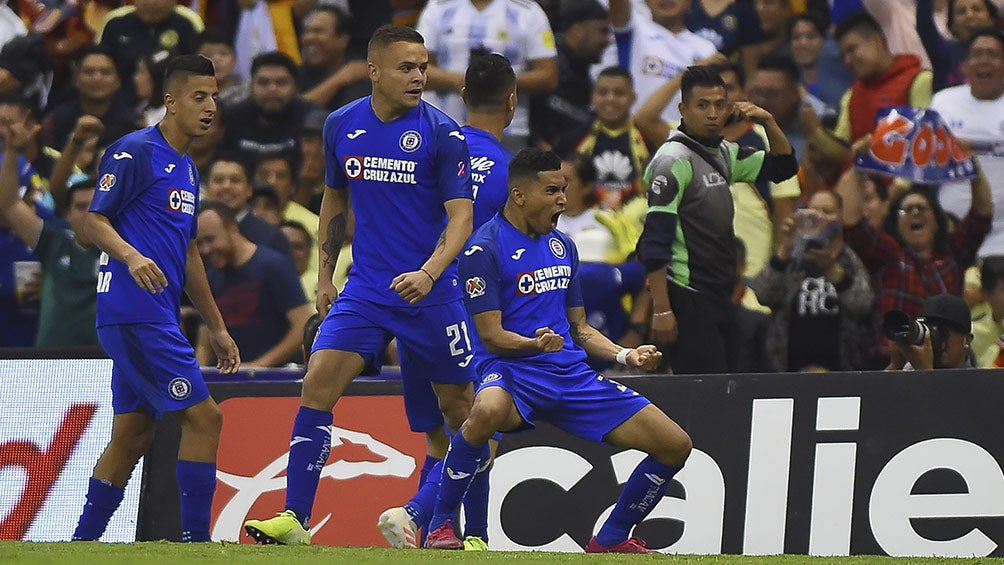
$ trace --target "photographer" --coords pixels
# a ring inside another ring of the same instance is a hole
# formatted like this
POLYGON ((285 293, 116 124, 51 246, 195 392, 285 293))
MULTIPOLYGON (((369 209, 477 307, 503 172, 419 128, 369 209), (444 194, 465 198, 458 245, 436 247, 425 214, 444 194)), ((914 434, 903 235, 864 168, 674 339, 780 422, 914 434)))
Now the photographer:
POLYGON ((924 301, 921 318, 913 319, 901 311, 891 311, 886 314, 883 324, 883 332, 889 339, 891 360, 886 370, 920 370, 968 368, 972 367, 969 351, 973 336, 971 329, 972 322, 969 308, 961 297, 946 293, 933 296, 924 301))
POLYGON ((866 323, 874 297, 869 275, 859 258, 843 243, 841 222, 842 204, 840 196, 830 190, 816 192, 809 201, 807 209, 798 210, 794 216, 785 220, 780 227, 774 255, 768 265, 751 283, 761 302, 773 310, 768 336, 768 348, 775 366, 783 370, 798 371, 808 366, 821 367, 830 370, 854 370, 863 368, 862 346, 867 329, 866 323))

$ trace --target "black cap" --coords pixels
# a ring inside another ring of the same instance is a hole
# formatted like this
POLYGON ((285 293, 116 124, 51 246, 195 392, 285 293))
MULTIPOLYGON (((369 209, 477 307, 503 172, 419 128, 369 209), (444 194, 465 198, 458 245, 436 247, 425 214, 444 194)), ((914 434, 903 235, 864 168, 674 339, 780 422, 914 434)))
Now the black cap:
POLYGON ((951 329, 967 334, 972 332, 972 321, 969 307, 961 297, 951 294, 940 294, 926 299, 922 309, 922 316, 927 320, 935 320, 944 324, 951 329))
POLYGON ((300 135, 313 134, 321 135, 322 134, 325 121, 329 113, 327 110, 319 108, 309 111, 306 115, 300 129, 300 135))
POLYGON ((568 1, 566 0, 560 13, 560 19, 564 29, 568 29, 572 24, 584 21, 609 18, 609 13, 607 9, 596 0, 576 0, 568 1))

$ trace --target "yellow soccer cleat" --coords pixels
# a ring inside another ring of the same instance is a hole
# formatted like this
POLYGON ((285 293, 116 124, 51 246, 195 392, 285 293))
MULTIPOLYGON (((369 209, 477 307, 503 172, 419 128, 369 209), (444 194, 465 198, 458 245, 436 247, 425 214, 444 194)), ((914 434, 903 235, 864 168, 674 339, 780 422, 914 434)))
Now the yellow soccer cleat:
POLYGON ((466 551, 488 551, 489 548, 486 542, 479 537, 475 536, 467 536, 463 541, 463 549, 466 551))
POLYGON ((267 520, 247 520, 244 525, 246 533, 258 543, 265 544, 300 545, 309 545, 311 541, 310 532, 305 529, 292 511, 286 510, 267 520))

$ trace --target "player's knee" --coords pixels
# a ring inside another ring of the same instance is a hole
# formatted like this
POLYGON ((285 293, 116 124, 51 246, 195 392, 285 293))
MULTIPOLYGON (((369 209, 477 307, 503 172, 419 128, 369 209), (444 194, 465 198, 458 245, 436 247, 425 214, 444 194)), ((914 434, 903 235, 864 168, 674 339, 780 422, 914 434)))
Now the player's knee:
POLYGON ((146 429, 127 434, 120 434, 112 437, 112 444, 129 459, 133 461, 137 461, 146 454, 153 442, 155 434, 155 428, 151 426, 146 429))
POLYGON ((459 429, 471 414, 470 400, 463 396, 458 395, 454 396, 447 396, 443 395, 439 401, 440 408, 449 429, 454 430, 459 429))
POLYGON ((206 411, 205 422, 204 427, 206 432, 214 435, 218 437, 222 431, 223 421, 223 414, 219 406, 214 403, 211 407, 211 409, 206 411))
POLYGON ((194 410, 190 410, 181 421, 183 432, 194 433, 204 437, 219 437, 222 430, 223 420, 223 415, 218 405, 214 403, 207 403, 206 405, 200 406, 194 410))
POLYGON ((672 434, 671 439, 665 446, 663 456, 659 459, 665 464, 676 467, 682 467, 692 452, 693 446, 691 437, 685 432, 681 430, 678 433, 672 434))
POLYGON ((487 442, 493 433, 498 430, 505 421, 507 412, 499 407, 487 404, 481 403, 472 410, 470 416, 464 424, 463 429, 463 434, 470 444, 481 444, 487 442))

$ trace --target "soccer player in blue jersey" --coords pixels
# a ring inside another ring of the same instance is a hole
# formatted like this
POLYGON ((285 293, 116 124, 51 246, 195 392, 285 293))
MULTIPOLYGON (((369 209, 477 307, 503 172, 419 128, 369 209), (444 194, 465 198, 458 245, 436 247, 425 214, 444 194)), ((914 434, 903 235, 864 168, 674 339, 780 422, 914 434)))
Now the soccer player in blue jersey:
POLYGON ((500 211, 508 196, 508 189, 506 180, 508 164, 513 157, 513 153, 501 143, 503 131, 512 121, 517 103, 516 78, 509 60, 496 52, 474 58, 467 70, 461 94, 467 109, 467 123, 462 128, 471 157, 471 169, 474 198, 474 231, 500 211))
POLYGON ((208 542, 211 503, 216 484, 216 456, 222 421, 221 411, 209 394, 193 350, 179 328, 180 298, 183 289, 210 328, 212 345, 219 359, 218 369, 227 374, 239 369, 239 350, 229 334, 211 293, 195 241, 199 182, 195 165, 186 152, 193 138, 206 134, 215 119, 217 86, 212 61, 196 54, 172 58, 165 71, 165 118, 157 125, 128 134, 109 146, 99 166, 99 180, 85 226, 86 235, 102 249, 97 287, 97 328, 100 342, 112 361, 113 424, 111 440, 97 463, 89 484, 86 503, 73 536, 73 540, 99 540, 124 495, 124 488, 138 459, 147 451, 153 439, 156 423, 166 411, 174 414, 182 428, 177 467, 181 504, 182 541, 208 542))
POLYGON ((624 349, 588 325, 577 279, 578 256, 572 240, 554 228, 565 205, 566 181, 560 171, 561 161, 554 153, 527 148, 515 156, 508 169, 509 198, 502 212, 476 231, 458 260, 466 306, 477 327, 472 337, 478 374, 482 377, 470 416, 453 437, 444 465, 441 490, 425 547, 457 550, 464 544, 455 536, 451 522, 465 490, 489 458, 488 438, 496 431, 515 431, 545 420, 579 437, 643 451, 649 454, 633 472, 608 520, 586 548, 587 552, 649 553, 642 540, 629 537, 631 529, 645 518, 669 487, 672 476, 682 468, 692 448, 690 437, 663 412, 633 390, 600 376, 585 363, 586 355, 648 370, 656 368, 663 357, 653 344, 624 349))
MULTIPOLYGON (((300 408, 294 422, 287 471, 286 509, 269 520, 248 520, 245 531, 261 543, 310 543, 308 524, 322 468, 330 450, 331 411, 347 385, 359 374, 378 374, 381 351, 394 336, 398 340, 406 410, 412 430, 429 434, 431 456, 444 456, 448 443, 435 444, 435 432, 445 424, 457 430, 469 413, 473 395, 473 369, 468 327, 454 261, 472 230, 473 211, 469 153, 459 126, 447 115, 421 100, 429 59, 422 36, 409 27, 386 25, 374 32, 368 47, 368 65, 373 94, 344 106, 327 116, 323 133, 326 158, 326 186, 320 213, 319 240, 321 244, 317 311, 327 313, 316 338, 304 380, 300 408), (350 194, 355 219, 353 273, 340 297, 332 283, 333 269, 345 237, 346 197, 350 194), (438 398, 431 407, 425 394, 430 382, 438 398)), ((399 540, 398 546, 415 545, 413 540, 399 540)))
MULTIPOLYGON (((474 230, 491 219, 503 207, 508 195, 506 179, 508 164, 513 155, 501 142, 503 131, 512 121, 516 106, 516 76, 508 59, 495 53, 473 58, 467 70, 461 94, 467 107, 467 124, 461 128, 470 153, 474 204, 474 230)), ((378 521, 381 532, 392 546, 404 547, 413 545, 402 541, 416 540, 418 528, 426 528, 433 512, 442 473, 441 459, 428 455, 420 478, 420 490, 404 507, 392 508, 383 513, 378 521)), ((467 549, 487 549, 488 473, 480 473, 464 497, 466 535, 467 549)), ((416 389, 415 394, 423 394, 426 398, 425 406, 434 406, 435 394, 431 387, 425 387, 424 391, 416 389)), ((450 440, 442 431, 438 430, 445 443, 450 440)))

